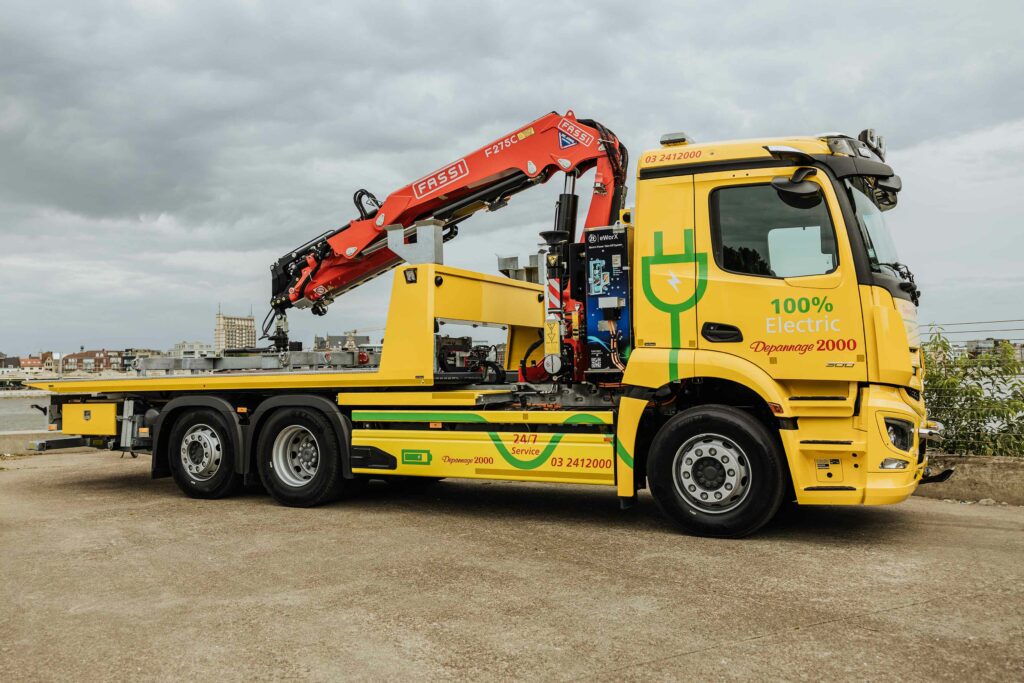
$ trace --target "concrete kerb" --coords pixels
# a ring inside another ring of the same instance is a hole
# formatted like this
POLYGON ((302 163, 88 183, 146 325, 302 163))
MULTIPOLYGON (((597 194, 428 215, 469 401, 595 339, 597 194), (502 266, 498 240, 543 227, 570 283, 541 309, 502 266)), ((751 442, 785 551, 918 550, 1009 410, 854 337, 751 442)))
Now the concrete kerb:
POLYGON ((964 501, 980 501, 1024 505, 1024 457, 992 456, 957 456, 931 452, 928 456, 928 462, 931 467, 938 469, 955 468, 955 473, 947 482, 919 486, 915 495, 931 498, 964 501))

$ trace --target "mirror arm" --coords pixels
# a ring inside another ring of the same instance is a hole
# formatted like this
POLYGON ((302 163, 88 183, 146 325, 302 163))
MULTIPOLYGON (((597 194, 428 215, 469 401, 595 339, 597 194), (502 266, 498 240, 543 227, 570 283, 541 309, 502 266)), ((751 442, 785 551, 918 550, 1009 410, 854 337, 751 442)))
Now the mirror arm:
POLYGON ((795 172, 791 178, 791 182, 796 183, 801 183, 808 177, 816 175, 816 169, 812 167, 801 167, 795 172))

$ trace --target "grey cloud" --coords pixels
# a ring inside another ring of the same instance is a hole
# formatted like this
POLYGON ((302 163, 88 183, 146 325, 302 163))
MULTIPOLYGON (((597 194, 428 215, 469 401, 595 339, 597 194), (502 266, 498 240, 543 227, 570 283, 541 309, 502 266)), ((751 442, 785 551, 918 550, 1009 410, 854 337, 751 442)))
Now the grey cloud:
MULTIPOLYGON (((929 156, 922 148, 965 133, 1001 130, 1024 116, 1019 82, 1024 63, 1017 33, 1024 12, 1016 2, 940 9, 933 3, 858 3, 855 9, 821 3, 632 3, 596 1, 563 6, 552 3, 254 3, 56 3, 8 2, 0 10, 0 299, 5 315, 0 350, 19 352, 74 343, 168 345, 180 337, 208 338, 217 301, 234 310, 264 309, 268 293, 267 269, 274 256, 353 216, 349 196, 365 186, 382 195, 549 110, 570 108, 610 125, 637 155, 666 131, 683 129, 702 140, 841 130, 854 132, 873 124, 912 162, 901 219, 952 234, 955 229, 931 208, 947 196, 921 192, 932 204, 912 202, 910 189, 957 161, 929 156)), ((453 263, 493 271, 493 252, 529 252, 536 230, 550 221, 554 184, 518 198, 507 210, 469 222, 448 252, 453 263)), ((339 300, 326 320, 293 315, 296 335, 382 321, 386 281, 339 300)), ((980 267, 987 257, 979 244, 968 258, 980 267)), ((1005 217, 985 214, 978 219, 1003 227, 1005 217)))

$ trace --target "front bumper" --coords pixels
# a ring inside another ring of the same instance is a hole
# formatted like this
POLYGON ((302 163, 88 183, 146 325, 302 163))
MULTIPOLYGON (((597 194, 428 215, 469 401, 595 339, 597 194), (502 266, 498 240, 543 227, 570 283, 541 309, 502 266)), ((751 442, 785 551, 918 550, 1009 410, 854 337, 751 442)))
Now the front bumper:
POLYGON ((846 417, 799 417, 798 429, 781 431, 792 473, 797 501, 803 505, 880 505, 899 503, 912 495, 924 476, 927 463, 923 438, 932 438, 935 429, 923 417, 923 406, 907 399, 901 390, 887 385, 867 385, 860 388, 857 414, 846 417), (894 446, 887 433, 885 418, 893 418, 912 425, 913 443, 909 449, 902 450, 894 446))

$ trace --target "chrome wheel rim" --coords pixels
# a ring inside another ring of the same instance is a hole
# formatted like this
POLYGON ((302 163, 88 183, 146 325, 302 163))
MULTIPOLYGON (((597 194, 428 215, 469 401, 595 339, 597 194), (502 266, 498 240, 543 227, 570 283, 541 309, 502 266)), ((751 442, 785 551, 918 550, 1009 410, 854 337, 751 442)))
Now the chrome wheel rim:
POLYGON ((690 438, 677 450, 672 467, 674 484, 677 492, 691 506, 708 514, 722 514, 733 510, 745 500, 750 490, 751 476, 749 461, 742 449, 732 440, 717 434, 702 434, 690 438))
POLYGON ((274 441, 272 449, 272 459, 273 469, 279 479, 287 485, 296 488, 305 486, 315 477, 320 461, 319 445, 311 431, 301 425, 291 425, 280 431, 274 441))
POLYGON ((223 446, 220 437, 213 428, 205 424, 198 424, 187 430, 181 442, 180 449, 180 458, 183 467, 190 477, 197 481, 208 481, 219 471, 223 458, 223 446))

